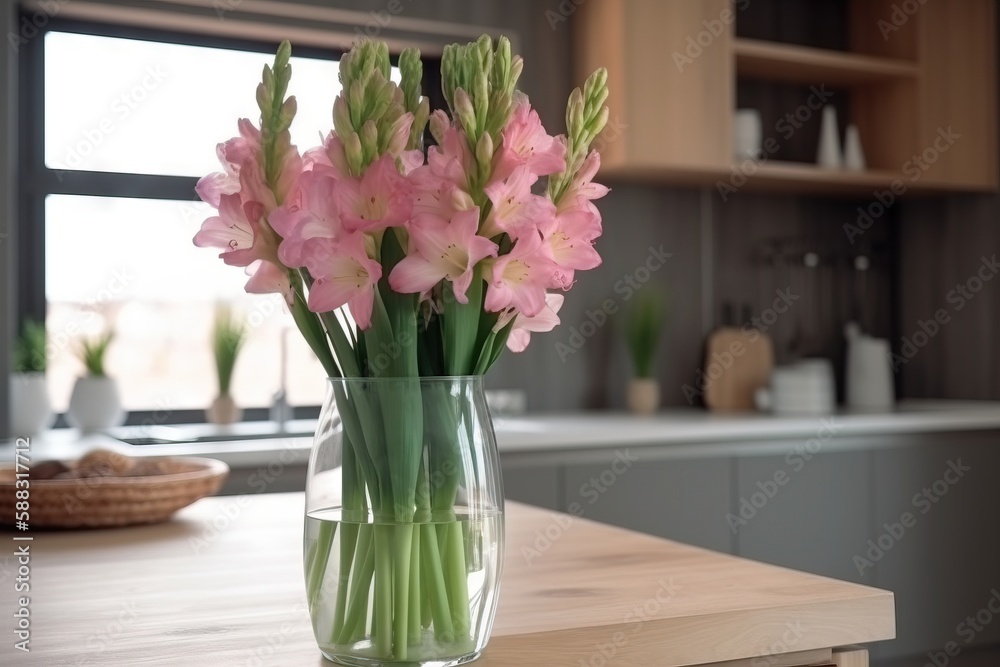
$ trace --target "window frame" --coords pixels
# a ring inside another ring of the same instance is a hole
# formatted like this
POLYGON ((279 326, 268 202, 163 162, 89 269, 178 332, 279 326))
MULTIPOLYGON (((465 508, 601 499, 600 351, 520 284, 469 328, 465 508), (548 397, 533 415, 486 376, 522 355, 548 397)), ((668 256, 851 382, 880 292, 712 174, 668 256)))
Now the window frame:
MULTIPOLYGON (((199 177, 53 169, 45 165, 45 78, 44 53, 45 36, 52 31, 273 54, 279 44, 263 41, 74 20, 52 19, 34 38, 24 45, 18 64, 18 167, 19 173, 17 254, 17 293, 15 299, 17 332, 27 318, 45 322, 47 309, 45 270, 45 198, 50 195, 73 195, 184 201, 200 201, 194 190, 199 177)), ((125 425, 203 423, 205 419, 204 409, 151 410, 129 411, 125 425)), ((439 58, 425 58, 424 86, 433 106, 441 101, 439 58)), ((296 57, 338 60, 347 52, 342 48, 295 47, 296 57)), ((269 420, 269 407, 251 407, 244 410, 243 421, 269 420)), ((297 419, 318 417, 320 406, 295 406, 292 416, 297 419)), ((61 413, 55 424, 56 428, 68 426, 61 413)), ((393 54, 392 63, 397 65, 397 54, 393 54)))

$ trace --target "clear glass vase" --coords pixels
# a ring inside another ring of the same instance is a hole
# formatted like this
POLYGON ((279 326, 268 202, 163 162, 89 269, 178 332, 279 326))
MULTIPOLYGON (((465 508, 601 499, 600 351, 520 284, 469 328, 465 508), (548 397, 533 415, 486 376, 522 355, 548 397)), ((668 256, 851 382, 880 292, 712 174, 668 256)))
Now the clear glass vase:
POLYGON ((496 608, 504 550, 503 493, 496 443, 481 376, 427 378, 331 379, 315 437, 307 478, 304 557, 307 597, 315 638, 323 655, 337 663, 365 667, 382 665, 447 666, 473 661, 487 644, 496 608))

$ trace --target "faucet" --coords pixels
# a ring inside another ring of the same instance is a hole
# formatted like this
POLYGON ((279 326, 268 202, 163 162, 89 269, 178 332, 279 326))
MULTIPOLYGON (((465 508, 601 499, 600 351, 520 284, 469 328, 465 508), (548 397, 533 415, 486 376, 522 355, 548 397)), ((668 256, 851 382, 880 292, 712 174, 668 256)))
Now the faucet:
POLYGON ((287 380, 288 352, 287 348, 289 328, 284 328, 281 334, 280 381, 280 388, 273 396, 270 411, 270 419, 275 422, 279 433, 284 433, 287 427, 287 423, 292 417, 292 409, 287 400, 287 380))

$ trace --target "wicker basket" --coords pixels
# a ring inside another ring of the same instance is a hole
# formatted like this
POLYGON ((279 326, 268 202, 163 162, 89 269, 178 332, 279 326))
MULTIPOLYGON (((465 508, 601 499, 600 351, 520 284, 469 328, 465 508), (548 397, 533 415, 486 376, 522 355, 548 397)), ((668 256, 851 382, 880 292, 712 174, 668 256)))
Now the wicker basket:
MULTIPOLYGON (((126 477, 94 477, 82 479, 64 479, 30 480, 29 515, 28 523, 31 528, 87 528, 110 527, 163 522, 180 509, 203 497, 216 493, 228 475, 228 466, 221 461, 204 458, 165 457, 145 460, 158 463, 161 474, 126 477)), ((14 525, 16 508, 15 469, 12 464, 0 465, 0 525, 14 525)))

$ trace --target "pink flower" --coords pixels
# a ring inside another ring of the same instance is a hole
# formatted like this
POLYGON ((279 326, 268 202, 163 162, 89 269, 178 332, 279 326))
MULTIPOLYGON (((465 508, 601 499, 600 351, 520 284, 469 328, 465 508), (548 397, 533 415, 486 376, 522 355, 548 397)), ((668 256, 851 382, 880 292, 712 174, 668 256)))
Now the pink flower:
POLYGON ((475 265, 484 258, 497 256, 498 248, 494 243, 476 234, 479 220, 479 209, 478 207, 456 213, 450 222, 429 219, 422 224, 415 224, 410 227, 411 252, 398 263, 389 276, 389 283, 393 290, 402 293, 425 293, 443 279, 451 281, 456 300, 463 304, 468 303, 466 292, 471 284, 475 265))
POLYGON ((562 211, 581 204, 581 202, 587 202, 604 197, 610 190, 606 186, 591 182, 600 167, 600 155, 596 150, 592 150, 584 161, 559 203, 559 210, 562 211))
POLYGON ((309 171, 302 174, 300 181, 301 195, 298 205, 285 205, 275 210, 269 217, 269 221, 276 232, 283 237, 279 250, 279 257, 284 264, 291 267, 300 267, 305 265, 304 255, 308 250, 308 244, 315 239, 335 239, 344 233, 339 214, 335 193, 337 182, 328 171, 309 171))
POLYGON ((260 131, 246 118, 238 120, 239 136, 217 145, 216 153, 225 171, 208 174, 200 179, 195 189, 201 199, 216 208, 220 206, 220 196, 228 194, 234 194, 240 191, 239 175, 242 167, 256 159, 260 154, 260 131))
POLYGON ((252 294, 259 294, 278 293, 282 294, 289 305, 293 303, 293 295, 289 276, 286 270, 269 261, 259 260, 247 266, 246 273, 250 278, 245 286, 245 291, 252 294))
POLYGON ((436 176, 429 167, 424 166, 415 170, 408 178, 413 187, 413 198, 412 221, 416 224, 422 224, 429 219, 442 222, 448 222, 458 212, 464 211, 477 207, 470 195, 451 182, 436 176))
POLYGON ((534 177, 532 183, 537 177, 559 172, 565 169, 566 146, 546 133, 541 123, 537 112, 532 109, 526 98, 522 98, 515 105, 507 125, 502 131, 503 141, 495 159, 492 180, 506 179, 516 167, 525 166, 534 177))
POLYGON ((499 257, 493 264, 484 305, 488 312, 501 312, 512 308, 529 318, 538 315, 545 305, 546 288, 555 281, 557 267, 542 252, 540 235, 535 231, 521 237, 515 244, 510 253, 499 257))
POLYGON ((555 205, 546 197, 531 194, 531 187, 534 177, 526 165, 515 168, 507 180, 494 182, 484 189, 493 205, 481 232, 483 236, 491 238, 506 231, 514 240, 527 233, 534 233, 538 228, 549 224, 556 211, 555 205))
POLYGON ((578 206, 556 214, 541 230, 543 240, 542 251, 559 269, 555 275, 555 284, 549 286, 567 289, 572 285, 575 270, 586 270, 595 268, 601 264, 601 259, 594 247, 594 242, 601 234, 601 216, 592 206, 578 206))
POLYGON ((239 193, 243 202, 258 202, 263 206, 265 214, 275 209, 278 205, 294 199, 296 182, 302 170, 302 160, 294 146, 290 144, 290 135, 286 132, 278 137, 276 151, 281 161, 278 180, 273 191, 266 181, 260 131, 247 119, 240 119, 238 123, 240 136, 218 145, 217 153, 225 171, 210 174, 199 180, 195 190, 203 200, 217 208, 222 195, 239 193))
POLYGON ((373 232, 383 230, 389 227, 403 225, 409 219, 412 210, 411 189, 410 183, 397 170, 394 156, 386 154, 370 165, 361 179, 350 178, 338 182, 335 192, 339 214, 345 230, 373 232))
POLYGON ((469 148, 465 134, 452 126, 448 126, 444 131, 442 144, 438 146, 431 146, 428 150, 428 164, 435 175, 452 183, 464 190, 468 190, 468 175, 476 173, 478 167, 474 156, 469 148))
POLYGON ((264 219, 262 205, 258 202, 241 203, 239 194, 222 194, 220 198, 219 215, 206 219, 194 239, 195 246, 204 247, 217 247, 225 250, 219 255, 227 265, 249 267, 247 272, 251 277, 246 286, 247 291, 253 293, 281 292, 288 300, 291 296, 286 270, 277 258, 279 238, 264 219))
POLYGON ((424 164, 424 156, 423 151, 419 149, 404 151, 399 155, 400 161, 404 175, 410 175, 416 169, 420 167, 424 164))
MULTIPOLYGON (((557 314, 564 302, 564 295, 556 293, 548 293, 545 298, 546 305, 535 317, 527 317, 523 315, 513 315, 514 323, 507 340, 507 348, 516 353, 524 351, 530 342, 530 334, 534 332, 538 333, 551 331, 561 322, 557 314)), ((503 328, 509 320, 502 316, 495 329, 503 328)))
POLYGON ((355 322, 363 331, 371 325, 375 289, 382 272, 380 264, 369 257, 366 251, 365 234, 357 232, 343 235, 340 239, 316 239, 306 254, 305 264, 315 281, 309 292, 308 307, 312 312, 328 312, 347 305, 355 322))
POLYGON ((339 137, 334 132, 330 132, 324 141, 323 145, 315 147, 306 151, 303 156, 304 169, 320 172, 325 172, 339 180, 349 177, 349 170, 343 145, 339 137))

